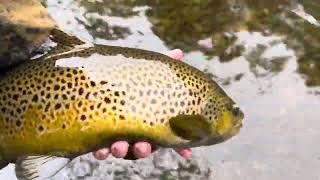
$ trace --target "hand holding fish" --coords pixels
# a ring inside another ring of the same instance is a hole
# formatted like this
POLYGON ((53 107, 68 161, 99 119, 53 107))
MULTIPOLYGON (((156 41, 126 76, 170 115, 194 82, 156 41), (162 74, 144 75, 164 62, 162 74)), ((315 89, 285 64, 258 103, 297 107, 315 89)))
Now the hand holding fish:
MULTIPOLYGON (((99 160, 105 160, 110 154, 111 153, 114 157, 119 158, 124 158, 127 154, 130 148, 132 151, 136 158, 144 158, 150 155, 152 151, 152 146, 150 143, 142 141, 140 142, 136 142, 131 148, 127 141, 118 141, 114 143, 113 143, 111 147, 106 147, 98 150, 93 153, 94 157, 99 160)), ((169 52, 165 54, 172 58, 177 60, 181 60, 183 57, 183 53, 180 49, 176 49, 169 52)), ((191 149, 187 148, 183 149, 180 149, 176 151, 183 157, 187 159, 191 157, 191 149)))

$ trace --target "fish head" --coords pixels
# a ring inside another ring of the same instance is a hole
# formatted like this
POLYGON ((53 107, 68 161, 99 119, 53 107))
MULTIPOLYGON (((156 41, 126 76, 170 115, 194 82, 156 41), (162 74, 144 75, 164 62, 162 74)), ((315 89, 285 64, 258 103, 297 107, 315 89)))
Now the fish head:
POLYGON ((237 104, 222 91, 213 93, 212 97, 208 97, 207 100, 202 108, 201 113, 197 114, 187 115, 180 115, 170 120, 170 125, 175 134, 183 138, 184 139, 189 140, 187 144, 183 145, 185 147, 192 147, 207 146, 212 145, 223 142, 238 134, 242 126, 242 122, 244 118, 244 114, 237 104))
POLYGON ((230 99, 220 108, 221 112, 217 114, 211 114, 209 115, 214 117, 210 121, 210 117, 208 123, 210 126, 210 134, 202 139, 201 142, 204 145, 210 145, 219 143, 225 141, 238 134, 242 126, 242 123, 244 118, 244 114, 240 107, 230 99))

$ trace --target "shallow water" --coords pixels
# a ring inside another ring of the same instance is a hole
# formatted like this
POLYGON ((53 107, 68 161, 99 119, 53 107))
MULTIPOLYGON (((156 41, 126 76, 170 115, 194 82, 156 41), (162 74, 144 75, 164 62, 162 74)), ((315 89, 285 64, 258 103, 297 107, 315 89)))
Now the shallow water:
MULTIPOLYGON (((111 159, 101 162, 93 160, 91 156, 79 158, 61 173, 55 179, 193 179, 254 180, 285 179, 298 180, 302 179, 315 180, 320 179, 320 144, 316 142, 320 139, 320 95, 320 33, 320 29, 304 12, 308 13, 316 19, 320 19, 320 5, 311 0, 297 1, 280 0, 274 1, 230 0, 203 1, 199 0, 181 1, 146 1, 102 0, 96 1, 48 0, 47 5, 53 17, 63 29, 73 33, 86 40, 96 43, 135 47, 161 52, 176 48, 184 49, 186 62, 212 75, 233 99, 239 103, 245 114, 245 123, 240 134, 227 142, 214 146, 194 149, 194 158, 191 162, 183 160, 170 150, 162 150, 153 157, 135 162, 111 159), (297 10, 304 16, 300 17, 292 11, 297 10)), ((6 172, 0 172, 0 179, 11 173, 12 166, 6 172)))

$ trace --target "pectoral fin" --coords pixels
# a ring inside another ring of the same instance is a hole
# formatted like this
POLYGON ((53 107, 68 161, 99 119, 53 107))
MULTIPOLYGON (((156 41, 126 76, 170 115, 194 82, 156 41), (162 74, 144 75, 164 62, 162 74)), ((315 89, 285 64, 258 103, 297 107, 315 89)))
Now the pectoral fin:
POLYGON ((42 180, 47 179, 55 175, 69 163, 70 161, 69 159, 56 157, 52 156, 25 156, 27 157, 22 157, 17 160, 15 169, 16 175, 19 180, 42 180))
POLYGON ((196 140, 201 139, 206 136, 210 135, 210 125, 206 119, 203 116, 199 115, 179 115, 175 117, 170 119, 169 123, 171 128, 176 135, 184 139, 189 140, 196 140))

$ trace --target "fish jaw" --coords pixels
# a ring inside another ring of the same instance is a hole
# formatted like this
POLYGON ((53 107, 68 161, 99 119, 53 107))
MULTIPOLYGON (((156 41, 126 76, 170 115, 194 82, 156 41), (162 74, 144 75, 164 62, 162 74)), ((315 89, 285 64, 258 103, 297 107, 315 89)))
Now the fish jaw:
POLYGON ((207 146, 223 142, 233 137, 239 133, 241 128, 242 128, 242 122, 244 118, 244 115, 237 105, 232 102, 232 105, 228 104, 226 106, 225 111, 223 111, 221 116, 215 121, 213 122, 211 127, 212 133, 210 137, 209 137, 205 140, 203 140, 203 144, 207 146))

